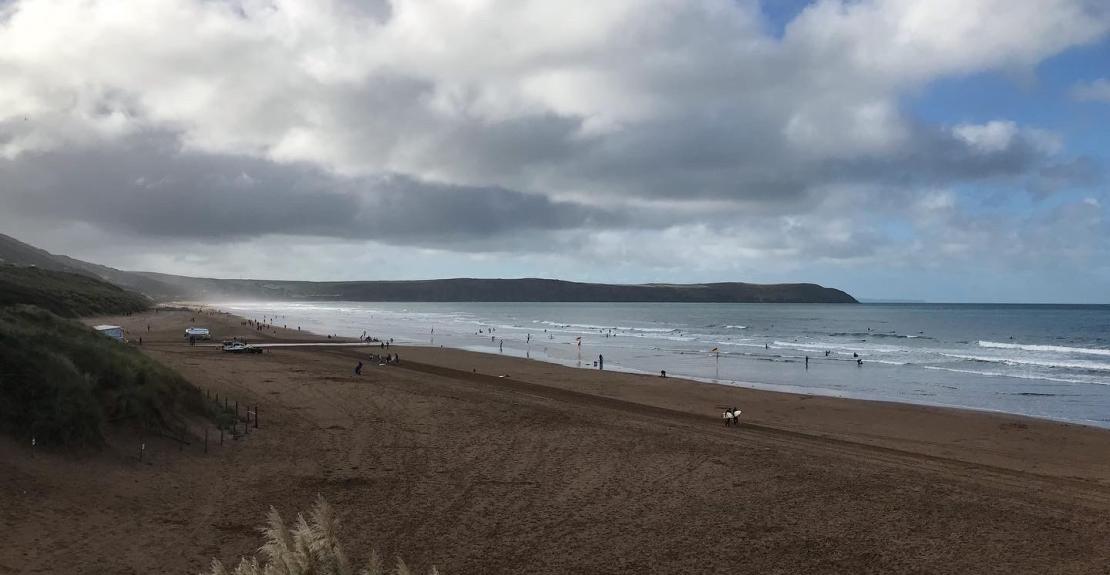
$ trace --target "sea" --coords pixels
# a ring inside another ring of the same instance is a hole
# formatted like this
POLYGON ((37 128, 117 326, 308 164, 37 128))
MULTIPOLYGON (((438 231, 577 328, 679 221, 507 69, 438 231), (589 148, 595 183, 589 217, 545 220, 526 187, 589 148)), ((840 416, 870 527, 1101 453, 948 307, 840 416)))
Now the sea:
POLYGON ((860 304, 527 303, 269 302, 224 302, 214 306, 243 316, 318 333, 354 337, 365 335, 407 345, 438 346, 518 357, 592 370, 601 356, 604 369, 689 378, 718 384, 819 395, 953 407, 1016 414, 1110 428, 1110 305, 860 304))

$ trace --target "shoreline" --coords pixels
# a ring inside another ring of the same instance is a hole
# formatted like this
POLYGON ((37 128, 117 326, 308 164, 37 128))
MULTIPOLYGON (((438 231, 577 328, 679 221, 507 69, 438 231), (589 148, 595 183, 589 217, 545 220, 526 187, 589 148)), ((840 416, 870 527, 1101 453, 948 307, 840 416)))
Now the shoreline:
MULTIPOLYGON (((659 407, 661 402, 644 402, 642 383, 682 387, 694 403, 704 397, 701 410, 689 406, 685 411, 698 414, 711 423, 721 415, 708 407, 721 408, 738 404, 745 413, 744 420, 781 430, 789 430, 796 421, 786 420, 765 421, 759 413, 745 409, 741 401, 753 395, 770 404, 800 401, 826 410, 853 414, 862 421, 878 413, 895 413, 899 417, 944 419, 942 426, 966 424, 970 421, 978 422, 979 433, 986 433, 983 427, 997 426, 1023 428, 1040 426, 1046 429, 1081 430, 1093 433, 1097 439, 1110 441, 1110 428, 1071 421, 976 408, 828 395, 717 383, 684 376, 668 376, 664 378, 649 373, 580 367, 536 358, 409 342, 392 344, 389 350, 403 352, 402 361, 407 364, 413 360, 437 367, 453 369, 455 365, 485 365, 490 373, 505 374, 507 366, 516 364, 531 372, 531 364, 557 368, 564 377, 580 383, 595 378, 628 377, 625 398, 636 404, 659 407)), ((903 428, 901 421, 888 421, 880 434, 886 436, 875 444, 902 449, 929 439, 912 434, 892 434, 892 428, 903 428)), ((275 327, 273 334, 278 340, 298 334, 315 337, 320 342, 356 342, 357 338, 320 334, 305 330, 275 327)), ((827 422, 801 432, 860 439, 853 425, 831 425, 827 422)), ((243 321, 251 319, 206 303, 200 308, 243 321)), ((613 392, 595 384, 589 391, 604 396, 613 392)), ((543 380, 540 385, 560 387, 560 377, 543 380)), ((965 454, 961 461, 974 461, 974 454, 965 454)), ((949 437, 952 442, 965 441, 970 437, 949 437)), ((1104 466, 1110 483, 1110 461, 1104 466)), ((1003 457, 1004 468, 1014 462, 1003 457)), ((932 454, 951 450, 951 445, 932 454)), ((356 355, 346 354, 355 361, 356 355)))
MULTIPOLYGON (((1110 460, 1110 431, 1015 416, 757 390, 681 379, 564 367, 556 364, 442 348, 397 347, 399 366, 365 362, 371 348, 317 346, 268 348, 263 354, 238 355, 184 343, 180 329, 191 324, 192 312, 170 311, 109 318, 85 318, 86 323, 108 321, 144 338, 142 350, 206 390, 259 409, 261 427, 204 451, 199 439, 185 445, 148 438, 143 463, 134 456, 140 438, 112 433, 104 450, 80 455, 41 451, 0 438, 0 522, 11 534, 0 552, 0 572, 200 572, 216 557, 229 564, 259 548, 259 527, 271 505, 290 518, 323 494, 336 510, 348 548, 362 554, 373 545, 385 556, 403 555, 418 570, 434 563, 446 573, 716 573, 735 570, 740 557, 744 572, 821 572, 1098 573, 1110 560, 1110 460), (740 427, 724 427, 718 406, 739 405, 744 413, 740 427)), ((297 330, 254 331, 235 315, 201 312, 216 341, 236 335, 253 342, 336 342, 297 330)))
MULTIPOLYGON (((972 406, 915 399, 911 397, 895 399, 867 397, 849 390, 841 391, 826 388, 743 380, 729 380, 668 373, 667 379, 679 379, 697 383, 770 392, 854 401, 873 402, 879 404, 904 405, 953 410, 976 413, 1007 416, 1110 431, 1110 420, 1072 419, 1047 415, 1013 412, 1004 409, 972 406)), ((533 357, 523 354, 517 349, 509 349, 507 353, 484 349, 484 345, 466 345, 459 347, 447 346, 446 348, 468 353, 533 361, 579 370, 598 370, 584 365, 576 365, 574 360, 554 358, 550 356, 543 357, 538 353, 533 357)), ((175 302, 167 305, 191 306, 196 308, 217 311, 245 320, 249 319, 235 312, 223 311, 220 304, 175 302)), ((659 374, 624 366, 618 363, 607 362, 613 368, 607 367, 605 371, 655 377, 659 374)), ((395 343, 398 346, 423 349, 437 349, 446 347, 416 340, 395 343)), ((305 330, 301 332, 323 337, 327 335, 305 330)), ((591 360, 583 360, 577 363, 589 364, 591 360)), ((881 360, 868 360, 875 363, 886 363, 881 360)), ((358 338, 345 338, 354 341, 358 338)))
MULTIPOLYGON (((902 405, 954 410, 967 412, 998 415, 1084 427, 1102 430, 1110 430, 1110 423, 1093 420, 1074 420, 1049 416, 1018 413, 997 409, 915 400, 902 401, 855 396, 848 392, 839 392, 825 388, 816 388, 750 381, 713 379, 686 375, 672 375, 668 374, 667 379, 679 380, 708 385, 714 385, 777 393, 893 405, 902 405)), ((496 357, 508 357, 551 364, 571 369, 591 370, 598 371, 595 368, 573 366, 569 361, 557 361, 525 357, 515 353, 511 355, 463 347, 448 347, 453 350, 496 357)), ((612 370, 607 367, 604 371, 651 377, 659 377, 659 375, 633 368, 622 367, 617 363, 612 370)), ((436 346, 407 342, 399 345, 412 348, 432 349, 436 346)))

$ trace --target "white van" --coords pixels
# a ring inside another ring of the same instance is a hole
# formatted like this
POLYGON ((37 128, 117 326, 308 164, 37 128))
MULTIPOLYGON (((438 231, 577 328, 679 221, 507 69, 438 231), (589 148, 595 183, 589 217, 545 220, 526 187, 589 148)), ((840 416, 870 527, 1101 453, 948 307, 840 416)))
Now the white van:
POLYGON ((184 337, 187 339, 191 338, 201 340, 211 340, 210 331, 206 328, 192 327, 185 330, 184 337))

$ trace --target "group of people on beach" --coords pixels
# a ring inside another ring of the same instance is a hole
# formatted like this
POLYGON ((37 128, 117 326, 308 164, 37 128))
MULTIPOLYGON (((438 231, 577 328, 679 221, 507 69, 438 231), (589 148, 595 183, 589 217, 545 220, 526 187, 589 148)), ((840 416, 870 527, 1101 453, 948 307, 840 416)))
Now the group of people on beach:
MULTIPOLYGON (((359 339, 363 342, 370 343, 384 343, 383 341, 373 336, 369 336, 365 330, 364 330, 359 339)), ((392 339, 389 340, 392 341, 392 339)))
POLYGON ((382 355, 374 354, 370 356, 371 361, 376 362, 380 364, 399 364, 399 355, 395 353, 382 355))
POLYGON ((241 326, 250 327, 259 332, 263 332, 268 330, 277 332, 274 324, 261 321, 257 321, 252 319, 248 319, 240 322, 241 326))
POLYGON ((737 408, 733 407, 731 408, 727 408, 723 413, 724 422, 726 427, 740 424, 740 416, 742 411, 737 408))
MULTIPOLYGON (((381 355, 377 354, 371 354, 369 360, 373 363, 377 363, 380 365, 399 365, 399 355, 395 353, 381 355)), ((354 375, 361 375, 363 366, 364 366, 362 360, 358 361, 354 370, 354 375)))

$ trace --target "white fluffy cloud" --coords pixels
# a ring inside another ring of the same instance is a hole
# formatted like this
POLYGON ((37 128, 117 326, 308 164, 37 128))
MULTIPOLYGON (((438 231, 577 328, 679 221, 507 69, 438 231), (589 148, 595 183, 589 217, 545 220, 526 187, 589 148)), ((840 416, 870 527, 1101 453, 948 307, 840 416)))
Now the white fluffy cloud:
MULTIPOLYGON (((458 193, 462 204, 499 218, 498 203, 515 206, 502 215, 514 225, 484 224, 461 233, 444 232, 444 249, 479 253, 508 242, 522 252, 560 250, 647 262, 652 256, 641 247, 689 233, 744 266, 764 256, 782 259, 879 257, 884 225, 858 213, 842 216, 843 205, 868 206, 875 218, 908 219, 917 191, 1005 177, 1015 182, 1060 163, 1060 137, 1002 118, 983 124, 929 126, 903 112, 902 99, 941 78, 991 70, 1027 72, 1052 54, 1103 38, 1110 27, 1110 7, 1098 0, 820 0, 802 10, 776 36, 756 0, 632 0, 551 2, 547 0, 148 0, 122 3, 105 0, 17 0, 0 6, 0 172, 21 185, 0 188, 0 198, 21 209, 0 223, 25 221, 21 214, 150 236, 181 234, 174 226, 138 226, 112 219, 110 211, 62 209, 82 204, 179 205, 182 186, 120 190, 117 180, 160 181, 171 170, 179 182, 212 164, 268 186, 248 195, 256 203, 272 188, 267 213, 288 220, 320 218, 288 229, 306 237, 370 238, 385 245, 426 245, 404 225, 451 228, 451 222, 418 217, 420 201, 443 203, 443 193, 458 193), (83 172, 84 191, 65 178, 44 177, 54 163, 96 156, 111 178, 83 172), (148 171, 104 151, 128 154, 150 139, 164 143, 148 171), (562 228, 587 242, 519 240, 555 234, 562 228), (316 189, 282 180, 308 173, 322 181, 316 189), (321 189, 330 205, 304 209, 321 189), (97 196, 66 203, 67 193, 97 196), (412 195, 409 202, 387 201, 398 194, 412 195)), ((214 213, 236 213, 236 194, 210 189, 205 198, 214 213)), ((264 232, 252 228, 220 231, 216 236, 257 237, 264 232)), ((1076 91, 1094 99, 1100 83, 1076 91)), ((1056 168, 1052 186, 1068 179, 1056 168)))

